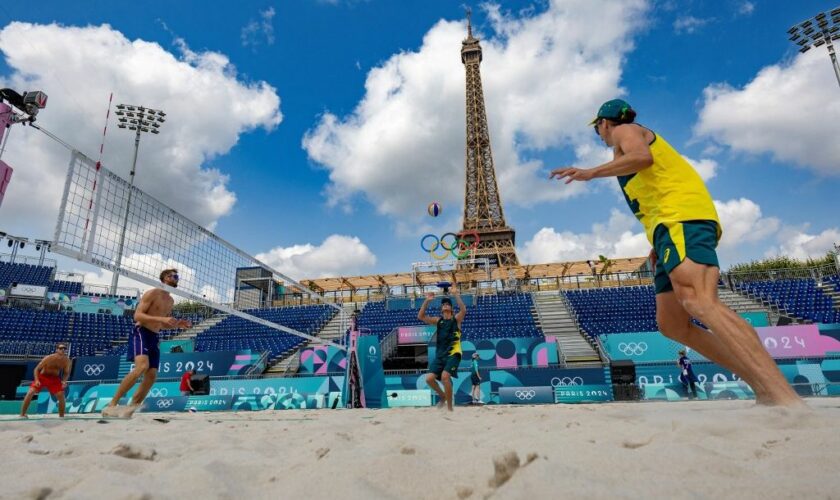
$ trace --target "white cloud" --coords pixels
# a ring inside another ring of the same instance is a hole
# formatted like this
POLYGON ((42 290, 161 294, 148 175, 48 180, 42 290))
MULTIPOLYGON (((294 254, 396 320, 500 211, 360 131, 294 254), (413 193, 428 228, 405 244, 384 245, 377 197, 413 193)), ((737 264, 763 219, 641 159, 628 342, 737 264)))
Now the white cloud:
MULTIPOLYGON (((226 56, 215 52, 194 52, 181 40, 176 40, 179 55, 172 54, 156 43, 130 39, 107 25, 80 28, 12 22, 0 31, 0 48, 12 73, 0 78, 0 85, 21 90, 42 89, 50 95, 48 107, 40 113, 38 123, 94 158, 99 148, 109 92, 114 91, 114 103, 142 104, 168 113, 159 135, 146 135, 141 139, 136 185, 202 225, 212 228, 216 220, 230 212, 237 198, 227 187, 228 177, 208 164, 215 157, 228 153, 242 134, 260 127, 270 131, 280 123, 279 96, 266 82, 241 82, 226 56)), ((17 125, 13 130, 3 160, 16 168, 1 211, 14 215, 11 225, 34 237, 52 234, 70 153, 35 130, 17 125)), ((102 164, 127 178, 133 151, 133 138, 125 131, 116 129, 113 112, 102 164)))
POLYGON ((779 219, 772 217, 763 217, 761 207, 751 200, 743 198, 726 201, 715 200, 715 204, 723 230, 723 234, 720 244, 721 248, 736 248, 746 243, 752 243, 764 240, 777 232, 781 225, 779 219))
POLYGON ((695 132, 699 136, 708 138, 735 151, 753 154, 770 153, 777 161, 788 162, 812 169, 822 175, 840 175, 840 143, 837 139, 834 124, 840 121, 840 102, 837 98, 837 83, 830 64, 822 50, 813 50, 796 56, 792 61, 766 67, 741 89, 722 83, 708 86, 704 91, 704 98, 695 132))
POLYGON ((288 247, 278 247, 256 255, 257 259, 280 272, 296 280, 311 278, 317 278, 360 275, 369 271, 376 263, 376 257, 371 251, 359 238, 334 234, 328 237, 318 246, 310 244, 295 245, 288 247))
MULTIPOLYGON (((527 205, 566 198, 585 191, 585 185, 561 186, 547 181, 547 167, 528 154, 550 148, 568 148, 575 150, 596 140, 587 124, 602 101, 625 93, 619 86, 623 57, 632 47, 631 35, 641 24, 647 3, 637 0, 623 2, 578 0, 550 2, 545 13, 508 15, 494 5, 485 6, 493 33, 481 34, 483 51, 482 80, 496 172, 503 204, 527 205), (611 26, 592 37, 592 25, 611 26)), ((368 72, 364 96, 350 115, 341 117, 327 111, 302 142, 310 158, 328 169, 331 183, 327 193, 330 205, 342 205, 361 192, 381 213, 397 217, 420 218, 429 200, 438 200, 446 206, 461 206, 464 180, 464 69, 458 54, 467 30, 463 22, 438 21, 425 35, 418 51, 398 53, 368 72)))
POLYGON ((635 218, 614 208, 607 223, 594 223, 590 233, 575 233, 568 231, 557 232, 554 228, 544 227, 517 252, 523 263, 530 264, 597 259, 600 254, 610 258, 643 256, 648 254, 651 248, 643 232, 633 232, 642 229, 635 218))
POLYGON ((738 14, 744 16, 750 16, 755 10, 755 3, 751 1, 743 1, 738 7, 738 14))
POLYGON ((808 227, 798 228, 786 226, 778 234, 778 245, 768 250, 766 254, 767 257, 780 256, 787 256, 802 260, 810 258, 817 258, 824 257, 828 251, 832 250, 835 244, 840 244, 840 228, 836 227, 827 229, 817 234, 810 234, 806 232, 808 227))
MULTIPOLYGON (((520 259, 526 263, 536 263, 557 262, 595 258, 600 254, 613 258, 625 258, 647 255, 651 247, 638 221, 628 213, 614 208, 607 223, 594 223, 591 231, 586 233, 560 232, 550 227, 544 227, 519 249, 520 259)), ((723 229, 723 236, 718 250, 724 260, 741 261, 747 245, 760 244, 779 234, 781 223, 777 218, 763 216, 760 206, 751 200, 744 198, 725 201, 714 200, 723 229)))
POLYGON ((275 15, 275 10, 272 6, 259 12, 260 19, 256 20, 252 19, 247 25, 243 27, 240 34, 241 42, 244 47, 254 47, 264 44, 269 45, 273 45, 275 40, 274 33, 273 19, 275 15))
POLYGON ((678 34, 692 34, 696 32, 704 26, 714 21, 714 18, 699 18, 692 16, 684 16, 676 19, 673 24, 674 31, 678 34))
POLYGON ((715 160, 706 158, 698 160, 693 159, 684 155, 683 157, 686 161, 691 164, 703 180, 707 181, 715 176, 719 165, 715 160))

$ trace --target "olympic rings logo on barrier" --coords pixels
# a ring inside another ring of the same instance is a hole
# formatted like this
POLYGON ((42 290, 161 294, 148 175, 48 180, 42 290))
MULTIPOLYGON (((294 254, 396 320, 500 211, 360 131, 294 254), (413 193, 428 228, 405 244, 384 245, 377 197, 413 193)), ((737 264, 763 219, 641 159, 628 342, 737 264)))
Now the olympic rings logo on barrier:
POLYGON ((91 376, 97 376, 101 374, 105 369, 105 364, 88 364, 83 367, 83 371, 86 375, 91 376))
POLYGON ((531 400, 536 394, 534 390, 517 390, 514 394, 517 399, 522 400, 531 400))
POLYGON ((640 343, 633 342, 625 343, 623 342, 618 345, 618 348, 623 354, 628 356, 633 355, 638 356, 643 354, 648 350, 648 345, 644 342, 638 342, 640 343))
POLYGON ((161 399, 156 402, 157 407, 163 409, 171 407, 174 403, 174 399, 161 399))
POLYGON ((462 259, 468 257, 471 251, 476 250, 480 241, 479 232, 472 230, 457 233, 449 232, 445 233, 439 237, 433 234, 427 234, 422 237, 420 242, 420 246, 423 251, 428 253, 436 260, 445 260, 450 254, 457 259, 462 259), (460 237, 465 235, 473 236, 473 242, 471 243, 460 237), (436 253, 439 246, 444 250, 442 254, 436 253), (432 240, 431 248, 428 248, 429 245, 428 240, 432 240), (446 241, 446 237, 451 237, 451 242, 446 241))
POLYGON ((152 388, 149 393, 150 398, 151 397, 164 397, 168 395, 168 389, 166 388, 152 388))
POLYGON ((578 376, 574 377, 552 377, 551 382, 552 387, 575 386, 585 384, 582 378, 578 376))

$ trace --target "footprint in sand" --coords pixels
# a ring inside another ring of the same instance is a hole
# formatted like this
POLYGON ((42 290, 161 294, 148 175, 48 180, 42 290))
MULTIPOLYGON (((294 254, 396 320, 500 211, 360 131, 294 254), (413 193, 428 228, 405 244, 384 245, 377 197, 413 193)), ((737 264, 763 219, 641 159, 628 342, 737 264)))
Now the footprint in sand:
POLYGON ((406 455, 414 455, 416 451, 414 447, 412 447, 405 446, 401 448, 401 454, 406 455))
POLYGON ((629 449, 637 449, 649 445, 653 440, 653 435, 645 441, 633 441, 625 440, 622 444, 623 447, 629 449))
POLYGON ((504 454, 494 457, 493 461, 494 465, 494 475, 489 481, 488 485, 496 489, 507 482, 520 467, 520 460, 516 452, 510 451, 504 454))
POLYGON ((460 486, 456 487, 456 494, 458 498, 462 500, 467 498, 471 496, 473 493, 473 489, 465 486, 460 486))
POLYGON ((318 460, 322 459, 325 456, 329 453, 330 449, 328 448, 320 448, 315 452, 318 460))
POLYGON ((154 461, 158 453, 153 449, 149 448, 149 449, 139 447, 134 445, 122 443, 113 449, 110 453, 128 459, 138 459, 150 461, 154 461))

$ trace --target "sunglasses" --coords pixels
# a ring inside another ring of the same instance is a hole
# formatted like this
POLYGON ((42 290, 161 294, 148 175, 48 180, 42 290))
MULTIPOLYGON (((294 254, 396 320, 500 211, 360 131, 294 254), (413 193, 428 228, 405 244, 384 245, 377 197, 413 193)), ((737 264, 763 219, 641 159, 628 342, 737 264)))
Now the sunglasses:
POLYGON ((178 280, 180 279, 178 274, 173 274, 169 275, 170 278, 176 281, 180 281, 178 280))
POLYGON ((66 346, 58 346, 57 349, 60 350, 66 350, 66 346))
POLYGON ((594 126, 594 130, 596 135, 600 136, 598 128, 599 126, 603 121, 603 119, 599 119, 595 122, 594 126))

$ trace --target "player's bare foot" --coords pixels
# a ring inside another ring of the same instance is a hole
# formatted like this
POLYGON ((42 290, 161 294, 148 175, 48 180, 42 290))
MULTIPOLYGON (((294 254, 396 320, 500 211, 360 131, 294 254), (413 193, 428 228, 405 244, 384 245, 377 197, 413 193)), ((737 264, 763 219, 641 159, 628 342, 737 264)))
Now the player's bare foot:
POLYGON ((102 409, 102 416, 104 417, 119 418, 120 414, 120 408, 114 404, 113 406, 109 405, 102 409))

